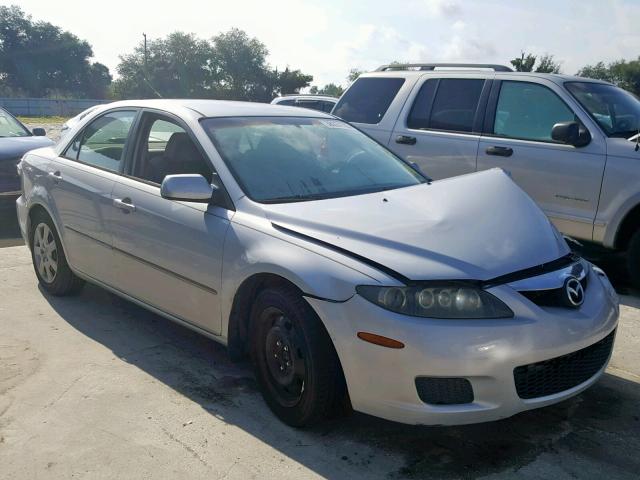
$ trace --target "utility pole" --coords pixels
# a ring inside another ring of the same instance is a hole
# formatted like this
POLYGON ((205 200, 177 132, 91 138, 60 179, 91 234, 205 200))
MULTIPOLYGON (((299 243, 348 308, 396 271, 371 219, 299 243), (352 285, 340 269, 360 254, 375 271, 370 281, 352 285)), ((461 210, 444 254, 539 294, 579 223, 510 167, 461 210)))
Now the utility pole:
POLYGON ((144 60, 145 74, 147 71, 147 37, 146 33, 143 33, 144 41, 144 60))
POLYGON ((148 67, 147 62, 148 58, 147 45, 147 37, 146 33, 142 33, 144 40, 144 66, 142 70, 143 78, 144 81, 157 97, 162 98, 162 96, 154 87, 151 83, 148 78, 148 67))

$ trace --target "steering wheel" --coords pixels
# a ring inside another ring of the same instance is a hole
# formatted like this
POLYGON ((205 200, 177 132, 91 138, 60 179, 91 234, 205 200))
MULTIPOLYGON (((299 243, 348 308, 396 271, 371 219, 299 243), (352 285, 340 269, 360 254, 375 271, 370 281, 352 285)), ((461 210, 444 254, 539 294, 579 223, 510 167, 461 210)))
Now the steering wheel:
POLYGON ((366 159, 367 151, 359 149, 349 155, 343 165, 340 169, 340 172, 356 167, 359 161, 366 159))

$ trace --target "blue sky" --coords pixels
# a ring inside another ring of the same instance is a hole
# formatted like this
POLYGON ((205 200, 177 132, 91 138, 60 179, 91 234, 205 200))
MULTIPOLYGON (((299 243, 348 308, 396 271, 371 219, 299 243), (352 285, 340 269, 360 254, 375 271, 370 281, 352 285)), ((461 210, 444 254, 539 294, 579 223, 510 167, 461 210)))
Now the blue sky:
POLYGON ((315 76, 314 84, 346 83, 345 78, 350 68, 369 70, 389 61, 456 61, 506 63, 523 49, 537 54, 552 53, 562 64, 563 73, 573 74, 585 64, 622 58, 631 59, 640 55, 640 0, 510 0, 406 0, 399 2, 376 0, 365 1, 247 0, 219 1, 181 0, 177 1, 69 0, 21 0, 2 4, 16 3, 38 20, 46 20, 73 32, 93 45, 96 60, 106 64, 114 74, 119 54, 131 51, 144 32, 152 39, 176 30, 191 32, 206 38, 235 26, 243 29, 266 44, 270 52, 269 63, 282 68, 288 65, 315 76))

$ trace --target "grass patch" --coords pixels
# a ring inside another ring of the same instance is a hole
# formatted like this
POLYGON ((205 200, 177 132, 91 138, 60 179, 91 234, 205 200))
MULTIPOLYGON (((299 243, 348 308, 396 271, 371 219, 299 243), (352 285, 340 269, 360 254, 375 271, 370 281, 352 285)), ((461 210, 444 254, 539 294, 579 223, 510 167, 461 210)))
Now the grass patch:
POLYGON ((62 124, 72 117, 60 116, 17 116, 18 120, 26 124, 38 124, 42 123, 51 124, 62 124))

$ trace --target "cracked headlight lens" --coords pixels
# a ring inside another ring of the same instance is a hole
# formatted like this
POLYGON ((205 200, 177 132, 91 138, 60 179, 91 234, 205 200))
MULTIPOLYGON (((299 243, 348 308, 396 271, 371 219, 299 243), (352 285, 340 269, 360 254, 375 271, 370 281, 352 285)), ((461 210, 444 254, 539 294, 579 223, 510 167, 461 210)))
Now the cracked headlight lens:
POLYGON ((357 293, 369 301, 387 310, 411 316, 420 317, 450 319, 484 319, 507 318, 513 317, 513 313, 509 307, 495 296, 480 288, 464 283, 445 283, 441 285, 436 284, 402 287, 387 287, 362 285, 355 288, 357 293))

